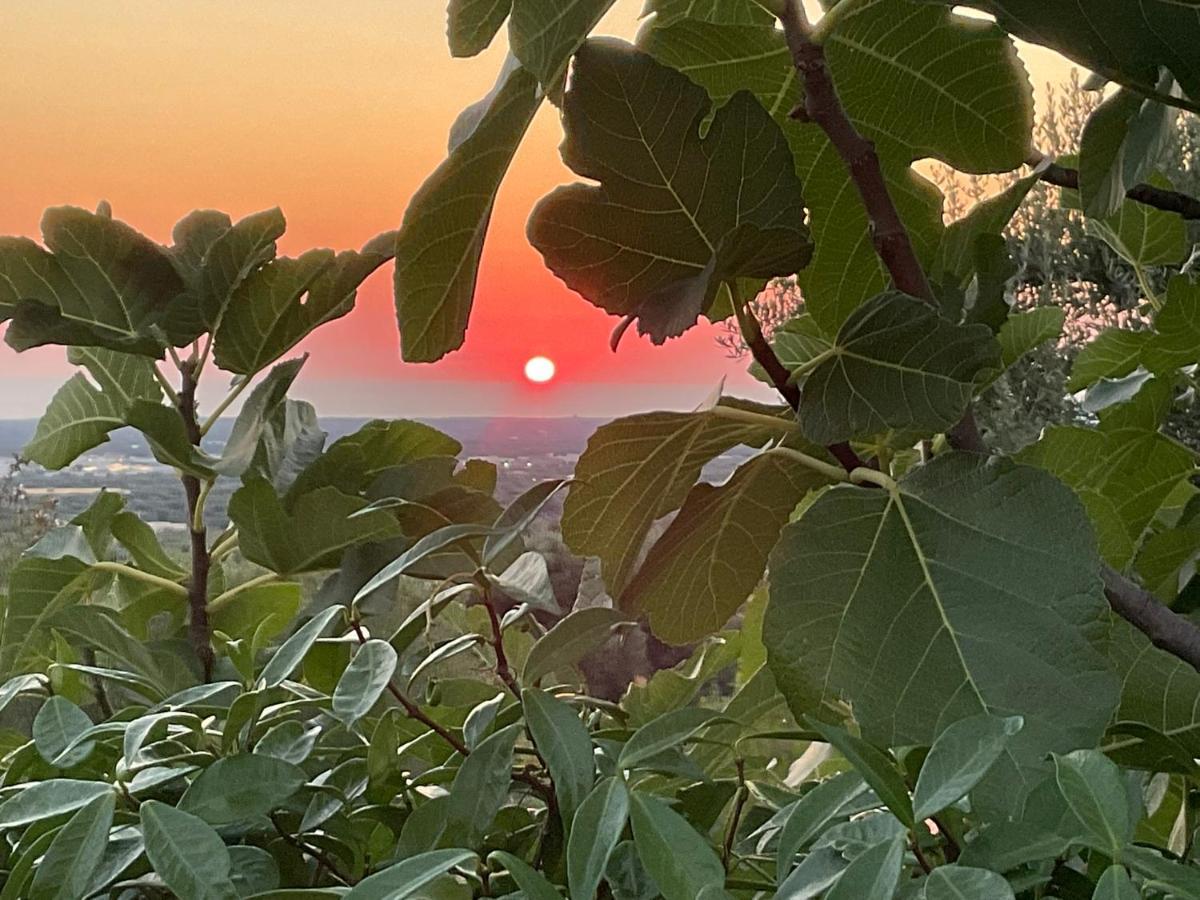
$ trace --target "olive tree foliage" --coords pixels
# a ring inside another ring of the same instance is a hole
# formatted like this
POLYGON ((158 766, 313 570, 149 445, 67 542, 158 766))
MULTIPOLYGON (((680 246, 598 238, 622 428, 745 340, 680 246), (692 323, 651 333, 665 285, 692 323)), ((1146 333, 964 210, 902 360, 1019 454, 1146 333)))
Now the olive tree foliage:
POLYGON ((813 21, 795 0, 651 0, 635 44, 591 34, 612 0, 451 0, 450 51, 476 55, 506 27, 510 52, 493 91, 456 121, 447 158, 412 200, 401 227, 355 251, 277 255, 282 214, 191 213, 163 247, 100 210, 48 209, 41 240, 0 239, 0 311, 11 346, 63 345, 78 371, 55 396, 23 456, 54 469, 131 426, 179 477, 191 555, 180 561, 111 493, 42 538, 13 566, 0 623, 0 702, 32 710, 32 728, 0 734, 0 897, 646 898, 1200 898, 1195 846, 1200 645, 1191 592, 1200 539, 1194 452, 1162 430, 1200 365, 1200 290, 1186 268, 1197 201, 1171 184, 1161 136, 1200 99, 1200 13, 1177 0, 977 0, 994 21, 965 17, 941 0, 840 0, 813 21), (719 397, 692 412, 649 412, 612 421, 593 435, 571 481, 541 483, 502 510, 493 498, 495 469, 420 422, 376 421, 328 446, 312 406, 288 396, 305 363, 298 342, 352 308, 359 284, 392 258, 403 355, 431 362, 462 345, 492 204, 526 129, 544 103, 560 111, 565 162, 579 176, 533 209, 528 234, 551 270, 580 295, 656 343, 732 315, 779 405, 719 397), (1068 387, 1095 412, 1017 449, 978 431, 976 399, 1022 357, 1061 338, 1064 310, 1008 302, 1014 264, 1004 230, 1037 184, 1049 183, 1135 274, 1139 315, 1096 336, 1073 360, 1068 387), (1039 41, 1113 83, 1083 127, 1078 158, 1052 158, 1034 142, 1032 91, 1012 39, 1039 41), (646 630, 688 658, 633 683, 618 700, 588 696, 580 669, 646 630), (523 533, 561 495, 563 537, 602 579, 563 611, 540 554, 524 549, 523 533), (913 165, 931 158, 963 174, 1017 175, 1007 188, 945 223, 942 192, 913 165), (764 336, 753 310, 763 284, 783 277, 801 285, 805 310, 764 336), (227 526, 209 531, 205 500, 223 478, 235 484, 227 526), (722 484, 702 479, 709 462, 741 446, 744 460, 722 484), (202 380, 228 380, 225 399, 199 409, 202 380), (204 436, 242 400, 223 447, 204 436), (416 608, 397 609, 398 584, 424 592, 416 608))

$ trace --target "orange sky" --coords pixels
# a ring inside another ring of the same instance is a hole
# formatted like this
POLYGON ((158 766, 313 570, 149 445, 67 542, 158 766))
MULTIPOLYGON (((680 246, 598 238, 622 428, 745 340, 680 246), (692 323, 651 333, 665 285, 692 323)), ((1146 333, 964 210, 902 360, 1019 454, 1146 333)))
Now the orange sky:
MULTIPOLYGON (((444 39, 444 0, 190 0, 40 0, 5 4, 0 41, 0 233, 36 236, 43 208, 66 203, 93 208, 101 198, 111 201, 116 216, 164 242, 174 221, 194 207, 216 207, 235 216, 279 204, 290 222, 281 250, 291 255, 313 246, 356 247, 376 233, 397 227, 411 194, 444 157, 447 130, 460 109, 488 91, 504 55, 503 40, 474 60, 451 60, 444 39)), ((570 293, 547 272, 523 235, 526 216, 538 198, 571 176, 558 158, 559 129, 553 109, 545 106, 517 158, 499 198, 485 253, 472 323, 464 349, 431 366, 402 365, 391 300, 390 265, 367 282, 354 313, 322 330, 297 392, 328 414, 429 415, 445 414, 608 415, 657 406, 689 407, 701 401, 723 376, 741 394, 756 389, 739 364, 726 359, 706 327, 657 349, 629 334, 616 357, 606 350, 614 320, 570 293), (548 387, 525 385, 520 367, 536 353, 556 359, 560 377, 548 387)), ((67 371, 61 347, 17 353, 0 349, 0 417, 37 415, 67 371)), ((600 30, 632 37, 643 0, 619 0, 600 30)), ((1063 67, 1041 52, 1027 53, 1036 83, 1062 75, 1063 67)))

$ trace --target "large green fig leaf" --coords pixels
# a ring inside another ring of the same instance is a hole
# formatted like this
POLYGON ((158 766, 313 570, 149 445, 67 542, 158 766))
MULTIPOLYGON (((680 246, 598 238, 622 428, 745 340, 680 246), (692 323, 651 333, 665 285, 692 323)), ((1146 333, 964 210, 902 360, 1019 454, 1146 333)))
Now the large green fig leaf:
POLYGON ((512 0, 450 0, 447 10, 447 36, 451 54, 456 57, 468 57, 476 55, 488 47, 511 11, 512 0))
POLYGON ((1000 368, 1000 348, 986 325, 957 325, 941 318, 934 306, 902 293, 888 291, 856 309, 846 321, 829 350, 810 361, 810 366, 822 359, 806 378, 799 415, 804 435, 816 443, 825 445, 895 429, 936 432, 948 429, 959 420, 973 396, 975 381, 981 372, 1000 368))
POLYGON ((965 5, 996 15, 1000 25, 1019 38, 1050 47, 1092 71, 1144 94, 1156 92, 1160 77, 1160 67, 1167 67, 1196 107, 1200 93, 1200 59, 1182 49, 1200 44, 1200 8, 1178 0, 1141 0, 1131 3, 1114 3, 1107 0, 969 0, 931 0, 948 6, 965 5))
POLYGON ((564 159, 574 172, 599 184, 562 186, 538 204, 528 226, 531 240, 555 274, 592 303, 613 314, 637 316, 639 331, 658 343, 682 333, 712 308, 721 284, 739 277, 788 276, 804 266, 811 252, 800 187, 784 135, 751 94, 742 91, 714 113, 705 134, 701 131, 712 107, 706 92, 682 75, 619 41, 591 40, 577 53, 571 85, 564 102, 564 159))
MULTIPOLYGON (((1018 457, 1022 462, 1048 470, 1084 496, 1100 496, 1099 503, 1087 502, 1089 513, 1104 515, 1104 510, 1111 510, 1130 541, 1136 545, 1146 527, 1176 485, 1195 468, 1190 450, 1155 431, 1139 427, 1115 427, 1102 419, 1099 429, 1074 426, 1054 426, 1046 429, 1039 441, 1021 451, 1018 457)), ((1104 520, 1096 520, 1097 530, 1105 528, 1104 520)))
POLYGON ((88 571, 95 558, 80 529, 74 525, 52 531, 24 553, 9 574, 7 599, 3 606, 3 620, 0 629, 0 676, 7 677, 21 672, 41 670, 41 657, 50 639, 49 627, 53 618, 78 602, 89 589, 95 577, 88 571))
POLYGON ((1180 748, 1184 759, 1200 756, 1200 710, 1196 701, 1200 694, 1200 674, 1187 663, 1153 646, 1149 639, 1123 620, 1114 618, 1105 651, 1121 678, 1120 702, 1114 717, 1117 732, 1105 746, 1105 751, 1118 761, 1131 765, 1144 763, 1146 752, 1158 752, 1154 745, 1160 736, 1170 743, 1169 749, 1180 748), (1129 724, 1152 729, 1156 734, 1143 733, 1140 728, 1127 728, 1129 724))
POLYGON ((679 19, 689 18, 712 23, 750 25, 774 25, 775 17, 768 9, 768 0, 648 0, 643 15, 655 14, 655 25, 667 25, 679 19))
POLYGON ((718 486, 702 483, 695 486, 663 535, 654 543, 639 570, 620 597, 619 606, 631 613, 647 615, 654 635, 671 644, 686 644, 718 630, 738 609, 761 580, 769 553, 793 510, 808 491, 829 482, 825 477, 777 452, 768 451, 741 466, 728 481, 718 486))
POLYGON ((182 346, 204 333, 218 327, 236 289, 256 269, 275 257, 276 241, 285 231, 286 223, 281 210, 273 208, 246 217, 234 225, 226 214, 208 210, 195 211, 175 225, 170 253, 187 287, 187 292, 171 304, 164 326, 175 345, 182 346))
POLYGON ((409 361, 433 362, 463 344, 474 295, 482 250, 495 198, 513 157, 541 101, 537 79, 521 66, 507 65, 495 89, 478 104, 464 112, 452 132, 450 154, 422 186, 409 204, 397 241, 394 286, 403 357, 409 361))
POLYGON ((1154 326, 1155 334, 1142 353, 1142 363, 1153 372, 1163 374, 1200 362, 1200 287, 1185 276, 1177 276, 1170 281, 1163 308, 1155 317, 1154 326))
POLYGON ((345 315, 353 309, 358 288, 365 279, 394 255, 395 234, 390 233, 374 238, 360 251, 310 250, 297 258, 276 258, 256 269, 236 287, 214 336, 214 359, 220 367, 236 374, 251 375, 262 370, 286 353, 317 327, 345 315))
POLYGON ((431 426, 411 420, 371 420, 353 433, 337 440, 302 472, 288 492, 287 499, 289 506, 299 497, 322 487, 335 487, 347 494, 357 494, 368 488, 381 473, 415 461, 435 457, 455 457, 463 446, 456 440, 431 426))
POLYGON ((724 404, 692 413, 658 412, 624 417, 601 427, 592 435, 576 466, 575 477, 564 503, 562 526, 564 538, 577 554, 600 557, 605 583, 611 595, 619 596, 629 583, 648 531, 655 520, 681 506, 706 463, 740 444, 760 446, 787 429, 787 420, 781 420, 779 429, 725 416, 730 408, 724 404))
MULTIPOLYGON (((1032 91, 1010 40, 995 26, 970 21, 913 0, 866 0, 841 10, 825 38, 826 59, 841 98, 854 124, 876 144, 884 174, 919 255, 928 265, 934 261, 942 233, 941 196, 934 186, 911 169, 912 161, 926 157, 938 158, 965 172, 1006 171, 1020 166, 1027 154, 1032 118, 1032 91)), ((769 23, 757 27, 668 18, 645 30, 639 40, 646 51, 701 83, 718 103, 741 89, 751 90, 783 128, 792 147, 811 216, 816 252, 800 278, 809 312, 829 335, 835 332, 857 305, 887 288, 889 281, 870 241, 866 213, 844 166, 818 126, 792 122, 787 116, 803 97, 783 35, 769 23)))
POLYGON ((561 94, 561 82, 572 56, 590 32, 613 4, 614 0, 513 0, 509 31, 509 41, 513 53, 525 68, 536 76, 545 92, 556 98, 561 94))
MULTIPOLYGON (((1104 218, 1117 212, 1125 200, 1127 191, 1143 180, 1156 164, 1169 137, 1169 129, 1174 120, 1168 107, 1131 90, 1121 89, 1110 96, 1095 109, 1087 120, 1080 138, 1079 157, 1079 193, 1083 211, 1088 217, 1104 218)), ((1165 87, 1168 92, 1171 86, 1169 81, 1165 87)))
POLYGON ((286 509, 270 483, 258 476, 249 480, 231 496, 229 503, 229 518, 239 529, 241 551, 246 558, 282 575, 292 575, 336 566, 343 550, 357 544, 399 535, 399 526, 386 511, 375 511, 352 517, 367 505, 365 500, 345 494, 333 487, 323 487, 301 495, 286 509))
POLYGON ((162 348, 157 330, 171 303, 184 292, 185 286, 166 251, 128 226, 107 216, 72 207, 56 207, 46 210, 41 225, 47 252, 29 240, 6 238, 0 245, 0 315, 15 317, 7 341, 19 350, 47 343, 69 343, 160 356, 162 348))
POLYGON ((930 744, 948 724, 972 715, 1023 716, 1026 723, 976 790, 974 798, 994 810, 1016 812, 1031 787, 1045 775, 1045 754, 1096 745, 1116 705, 1118 681, 1093 643, 1102 639, 1108 616, 1099 578, 1100 562, 1082 506, 1063 485, 1034 469, 963 454, 948 454, 913 472, 893 491, 840 487, 830 490, 785 531, 770 561, 770 599, 763 630, 769 663, 794 712, 835 719, 842 704, 849 704, 866 740, 885 746, 930 744))
POLYGON ((86 369, 92 380, 81 373, 74 374, 55 394, 37 426, 33 438, 22 450, 23 457, 50 469, 62 469, 85 452, 105 442, 111 431, 124 425, 131 407, 137 400, 156 401, 161 400, 161 390, 154 376, 153 362, 147 358, 94 347, 72 347, 68 352, 68 361, 86 369))

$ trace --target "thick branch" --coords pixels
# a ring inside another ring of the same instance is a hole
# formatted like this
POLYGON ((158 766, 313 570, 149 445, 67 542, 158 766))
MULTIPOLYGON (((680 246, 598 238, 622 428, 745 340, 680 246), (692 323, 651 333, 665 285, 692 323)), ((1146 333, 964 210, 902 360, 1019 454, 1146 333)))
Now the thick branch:
MULTIPOLYGON (((1200 199, 1177 191, 1159 188, 1145 183, 1140 183, 1126 191, 1126 197, 1134 201, 1163 211, 1177 214, 1187 220, 1200 220, 1200 199)), ((1040 175, 1041 180, 1059 187, 1075 190, 1079 189, 1079 170, 1052 163, 1040 175)))
POLYGON ((1149 638, 1153 645, 1173 655, 1200 670, 1200 631, 1194 623, 1163 604, 1150 593, 1106 565, 1102 572, 1106 596, 1112 609, 1149 638))
MULTIPOLYGON (((214 659, 211 641, 211 627, 208 614, 208 585, 211 559, 207 545, 206 527, 203 520, 202 497, 204 490, 200 481, 195 475, 185 474, 181 476, 187 500, 188 525, 191 548, 191 577, 188 589, 189 612, 189 637, 194 650, 202 665, 205 682, 211 681, 214 659)), ((183 420, 189 440, 198 447, 202 437, 196 411, 196 393, 197 383, 191 360, 181 364, 182 381, 178 397, 178 409, 183 420)))
POLYGON ((785 0, 779 15, 795 67, 804 80, 805 102, 792 116, 813 122, 822 129, 847 167, 861 198, 868 216, 875 249, 888 270, 897 289, 910 295, 934 303, 934 297, 922 265, 917 257, 907 230, 890 195, 874 145, 857 130, 841 103, 827 65, 823 47, 811 39, 811 28, 800 0, 785 0))

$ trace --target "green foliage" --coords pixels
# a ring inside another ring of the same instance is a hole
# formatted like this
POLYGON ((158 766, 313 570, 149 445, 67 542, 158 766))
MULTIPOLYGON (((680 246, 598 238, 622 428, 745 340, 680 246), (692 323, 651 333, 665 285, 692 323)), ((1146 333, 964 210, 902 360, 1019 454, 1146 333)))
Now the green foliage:
POLYGON ((1185 264, 1192 232, 1163 196, 1176 107, 1196 106, 1196 71, 1164 41, 1196 30, 1195 14, 1181 5, 980 1, 998 22, 966 19, 940 0, 841 0, 809 27, 791 0, 651 0, 636 45, 590 36, 610 0, 450 0, 447 33, 453 55, 480 54, 507 23, 510 52, 494 91, 455 122, 447 159, 412 201, 401 228, 352 251, 277 256, 283 214, 191 213, 163 248, 101 210, 49 209, 42 240, 0 239, 0 313, 14 348, 61 344, 78 371, 54 398, 24 455, 63 468, 128 426, 178 475, 191 552, 180 562, 115 493, 47 532, 13 565, 0 611, 0 708, 13 726, 0 734, 0 897, 455 897, 894 900, 1197 897, 1196 805, 1200 679, 1192 651, 1200 536, 1195 453, 1167 430, 1200 391, 1200 294, 1185 264), (560 187, 533 210, 529 236, 552 270, 588 300, 661 343, 700 320, 730 318, 787 407, 718 397, 693 412, 647 412, 614 421, 594 433, 571 481, 543 482, 502 509, 491 463, 460 458, 459 442, 416 421, 374 421, 327 447, 313 408, 289 397, 306 363, 292 351, 309 333, 352 309, 359 285, 392 257, 404 357, 434 361, 463 343, 491 210, 506 171, 543 98, 561 107, 566 164, 587 183, 560 187), (1032 156, 1031 92, 1012 37, 1039 41, 1125 85, 1080 122, 1079 191, 1065 190, 1055 227, 1004 235, 1047 196, 1035 182, 1062 177, 1043 164, 945 225, 942 194, 913 165, 933 158, 961 173, 1015 173, 1032 156), (1030 440, 1017 422, 974 440, 971 414, 982 393, 1049 359, 1063 371, 1061 340, 1087 343, 1049 393, 1078 392, 1081 415, 1030 440), (1075 310, 1030 304, 1013 286, 1060 280, 1061 254, 1074 254, 1078 282, 1116 284, 1141 308, 1086 336, 1075 310), (605 593, 563 591, 525 535, 565 487, 561 532, 573 551, 596 559, 605 593), (776 275, 803 291, 805 309, 761 340, 752 293, 776 275), (651 664, 601 697, 589 692, 589 673, 640 652, 651 664), (233 378, 213 410, 197 410, 197 385, 218 370, 233 378), (237 400, 243 402, 224 447, 204 437, 237 400), (228 519, 209 533, 206 501, 228 490, 228 519), (733 474, 711 484, 711 463, 735 451, 733 474))

